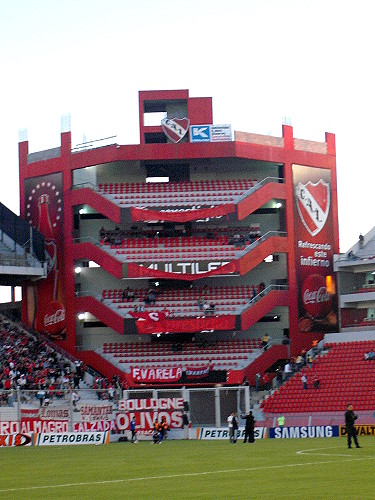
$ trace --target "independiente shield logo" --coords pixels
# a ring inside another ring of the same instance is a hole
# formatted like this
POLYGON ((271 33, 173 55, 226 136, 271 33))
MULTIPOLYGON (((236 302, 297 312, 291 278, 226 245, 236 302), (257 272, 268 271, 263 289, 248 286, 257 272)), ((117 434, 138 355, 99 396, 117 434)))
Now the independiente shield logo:
POLYGON ((181 119, 177 118, 169 119, 171 118, 164 118, 161 122, 162 129, 165 134, 172 142, 177 143, 185 136, 189 128, 190 123, 189 119, 185 117, 181 119))
POLYGON ((308 181, 306 184, 298 183, 295 189, 296 200, 298 212, 302 222, 309 233, 313 236, 317 235, 323 228, 327 220, 330 207, 330 185, 321 179, 315 183, 308 181))

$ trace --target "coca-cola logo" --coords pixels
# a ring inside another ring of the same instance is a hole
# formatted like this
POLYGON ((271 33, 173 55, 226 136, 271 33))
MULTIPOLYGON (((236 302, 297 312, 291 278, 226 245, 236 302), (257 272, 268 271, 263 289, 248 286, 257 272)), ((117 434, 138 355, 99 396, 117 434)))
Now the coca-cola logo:
POLYGON ((330 300, 330 297, 327 291, 326 287, 321 287, 316 291, 311 291, 308 289, 305 290, 303 297, 303 301, 305 305, 308 304, 313 304, 317 303, 326 302, 330 300))
POLYGON ((49 305, 47 309, 43 319, 44 329, 51 334, 56 334, 62 331, 65 327, 66 310, 64 305, 56 301, 52 301, 49 305))
POLYGON ((302 290, 302 300, 304 308, 307 314, 314 318, 323 318, 329 313, 332 307, 332 298, 326 289, 325 276, 317 274, 307 276, 303 283, 302 290))

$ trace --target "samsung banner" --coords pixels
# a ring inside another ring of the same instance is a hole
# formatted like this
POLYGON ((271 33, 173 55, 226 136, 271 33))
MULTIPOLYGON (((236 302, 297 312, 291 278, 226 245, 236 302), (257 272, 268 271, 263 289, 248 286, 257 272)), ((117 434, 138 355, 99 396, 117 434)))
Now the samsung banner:
POLYGON ((268 434, 269 438, 283 439, 298 438, 314 438, 339 437, 339 426, 326 426, 323 425, 319 426, 305 426, 283 427, 268 428, 268 434))

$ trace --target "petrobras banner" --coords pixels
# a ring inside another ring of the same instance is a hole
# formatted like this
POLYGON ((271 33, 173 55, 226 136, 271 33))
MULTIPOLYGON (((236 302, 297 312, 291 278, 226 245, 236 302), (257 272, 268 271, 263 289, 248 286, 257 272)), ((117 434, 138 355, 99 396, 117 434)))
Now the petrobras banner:
POLYGON ((96 445, 109 443, 109 432, 68 432, 66 433, 37 433, 34 437, 34 443, 36 446, 73 445, 81 445, 94 444, 96 445))
POLYGON ((222 124, 220 125, 209 124, 205 125, 190 125, 190 142, 227 142, 232 141, 232 132, 230 124, 222 124))
POLYGON ((323 425, 319 426, 305 426, 283 427, 268 428, 268 437, 271 438, 283 439, 298 438, 314 438, 339 437, 339 426, 326 426, 323 425))
MULTIPOLYGON (((202 428, 196 428, 196 439, 203 440, 212 440, 225 439, 229 440, 229 428, 204 427, 202 428)), ((261 439, 267 437, 266 427, 255 427, 254 431, 254 435, 255 439, 261 439)), ((239 427, 237 435, 238 440, 244 439, 245 431, 244 427, 239 427)))
POLYGON ((337 299, 333 275, 334 232, 331 197, 331 170, 299 165, 293 165, 294 205, 295 229, 295 252, 298 293, 298 318, 299 330, 307 332, 324 332, 337 331, 337 299), (330 290, 327 289, 327 279, 331 280, 330 290))
POLYGON ((8 447, 27 446, 31 446, 32 444, 32 435, 26 434, 16 433, 18 434, 0 434, 0 447, 8 447))

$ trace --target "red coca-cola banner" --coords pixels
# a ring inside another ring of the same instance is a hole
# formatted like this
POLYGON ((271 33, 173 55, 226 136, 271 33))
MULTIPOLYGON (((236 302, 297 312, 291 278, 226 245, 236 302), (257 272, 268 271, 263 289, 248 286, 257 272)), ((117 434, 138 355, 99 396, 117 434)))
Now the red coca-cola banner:
POLYGON ((295 248, 298 291, 298 313, 300 331, 307 331, 322 332, 337 331, 337 299, 332 290, 335 288, 334 283, 331 290, 327 290, 326 277, 333 276, 334 232, 331 197, 331 171, 326 169, 297 165, 293 165, 294 200, 295 214, 295 248))
POLYGON ((25 180, 25 219, 44 236, 47 271, 47 278, 34 285, 28 286, 26 296, 27 304, 28 324, 37 330, 45 333, 53 339, 61 339, 65 337, 66 316, 65 301, 65 296, 62 280, 63 220, 62 173, 57 173, 39 177, 34 177, 25 180))
POLYGON ((150 368, 144 367, 131 367, 131 376, 136 383, 166 383, 175 382, 181 379, 182 373, 182 367, 180 366, 178 367, 167 367, 169 368, 161 367, 159 368, 155 367, 150 368))
MULTIPOLYGON (((208 263, 207 267, 208 271, 202 271, 199 267, 199 263, 175 263, 175 267, 179 266, 179 271, 171 272, 158 269, 155 269, 153 265, 147 267, 140 264, 130 263, 128 265, 128 278, 135 278, 145 277, 150 278, 168 278, 180 280, 194 281, 198 279, 204 278, 217 275, 235 274, 237 270, 237 264, 236 260, 231 262, 216 262, 208 263)), ((169 264, 165 264, 165 267, 170 268, 169 264)))
POLYGON ((235 212, 235 204, 224 204, 222 205, 197 209, 182 209, 159 211, 136 207, 130 209, 132 221, 136 222, 141 221, 164 221, 185 222, 208 218, 217 217, 230 214, 235 212))
POLYGON ((235 328, 235 315, 224 315, 222 316, 189 317, 181 318, 168 318, 161 321, 147 320, 138 319, 136 322, 137 329, 139 334, 177 333, 210 331, 225 330, 231 330, 235 328))

